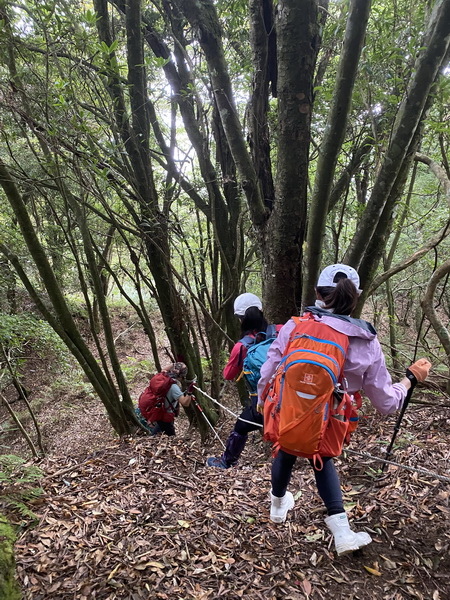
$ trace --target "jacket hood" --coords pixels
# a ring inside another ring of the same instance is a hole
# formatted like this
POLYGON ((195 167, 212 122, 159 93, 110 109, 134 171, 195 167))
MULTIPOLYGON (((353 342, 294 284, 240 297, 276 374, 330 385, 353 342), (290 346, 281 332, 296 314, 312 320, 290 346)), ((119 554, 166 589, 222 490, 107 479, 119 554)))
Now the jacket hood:
POLYGON ((335 330, 348 336, 371 340, 376 337, 377 333, 374 327, 368 322, 364 320, 342 315, 336 315, 325 309, 322 309, 314 306, 310 306, 305 309, 306 312, 310 312, 318 319, 335 330))

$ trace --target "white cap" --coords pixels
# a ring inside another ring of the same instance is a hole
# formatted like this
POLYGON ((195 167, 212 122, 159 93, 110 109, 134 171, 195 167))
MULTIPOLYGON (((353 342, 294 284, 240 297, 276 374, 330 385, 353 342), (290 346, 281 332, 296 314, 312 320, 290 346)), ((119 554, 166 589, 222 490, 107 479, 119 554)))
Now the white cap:
POLYGON ((320 274, 316 287, 336 287, 337 283, 333 281, 337 273, 341 273, 345 274, 348 279, 350 279, 357 289, 358 295, 363 291, 359 289, 360 281, 359 275, 355 269, 350 266, 343 264, 339 264, 335 264, 327 266, 320 274))
POLYGON ((247 309, 251 307, 256 307, 260 310, 262 310, 262 305, 261 301, 258 296, 252 293, 243 293, 236 298, 234 302, 234 314, 238 316, 244 316, 247 309))

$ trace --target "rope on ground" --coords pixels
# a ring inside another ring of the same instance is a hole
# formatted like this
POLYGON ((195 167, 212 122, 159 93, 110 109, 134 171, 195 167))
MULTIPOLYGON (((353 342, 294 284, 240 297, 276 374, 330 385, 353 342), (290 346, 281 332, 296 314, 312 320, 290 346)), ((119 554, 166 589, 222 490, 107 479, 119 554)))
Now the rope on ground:
MULTIPOLYGON (((444 482, 450 482, 450 478, 419 467, 413 467, 401 464, 396 462, 372 455, 366 452, 351 450, 345 447, 344 452, 357 455, 376 461, 395 466, 409 471, 414 472, 437 479, 444 482)), ((201 393, 224 410, 243 422, 244 422, 260 427, 264 426, 242 418, 202 390, 196 386, 193 386, 195 390, 199 391, 201 393)))
POLYGON ((194 385, 193 388, 197 391, 198 391, 214 403, 221 407, 224 410, 235 417, 238 420, 248 423, 257 427, 259 427, 263 428, 263 424, 253 422, 245 419, 241 417, 215 399, 213 398, 201 389, 194 385))
POLYGON ((450 477, 443 476, 429 470, 418 467, 413 467, 401 464, 390 460, 384 459, 380 457, 374 456, 366 452, 352 450, 345 448, 344 452, 361 456, 366 458, 398 467, 409 471, 418 473, 427 476, 432 477, 441 481, 450 482, 450 477))

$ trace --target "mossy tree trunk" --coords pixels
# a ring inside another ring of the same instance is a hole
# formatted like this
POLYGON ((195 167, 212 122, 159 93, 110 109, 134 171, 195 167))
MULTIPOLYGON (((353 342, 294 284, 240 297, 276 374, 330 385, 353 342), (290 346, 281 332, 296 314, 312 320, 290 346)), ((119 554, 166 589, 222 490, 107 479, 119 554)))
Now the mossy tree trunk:
POLYGON ((0 514, 0 598, 3 600, 21 600, 22 596, 18 583, 15 577, 15 565, 14 550, 15 534, 13 529, 4 515, 0 514))

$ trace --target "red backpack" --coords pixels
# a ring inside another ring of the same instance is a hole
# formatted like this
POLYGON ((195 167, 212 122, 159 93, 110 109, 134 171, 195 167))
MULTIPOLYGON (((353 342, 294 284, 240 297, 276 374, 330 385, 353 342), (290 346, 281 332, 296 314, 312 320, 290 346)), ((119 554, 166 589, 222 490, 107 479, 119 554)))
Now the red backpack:
POLYGON ((158 421, 167 422, 172 422, 179 412, 172 406, 172 412, 167 410, 166 405, 166 400, 171 404, 166 397, 171 387, 177 381, 163 373, 158 373, 150 379, 148 387, 144 391, 139 398, 138 405, 142 415, 148 422, 154 422, 158 421))
POLYGON ((357 413, 351 398, 339 385, 343 378, 342 371, 348 348, 348 337, 325 324, 315 320, 311 313, 306 313, 301 317, 292 317, 295 325, 281 360, 269 384, 264 410, 264 439, 273 442, 275 455, 280 447, 292 454, 313 459, 317 467, 321 466, 323 456, 337 456, 341 454, 343 445, 357 425, 357 413))

